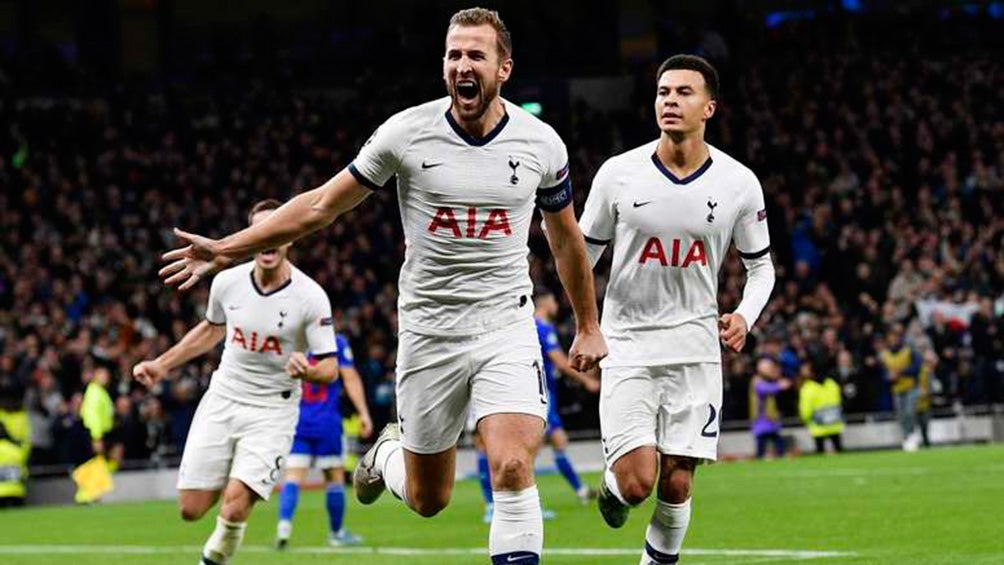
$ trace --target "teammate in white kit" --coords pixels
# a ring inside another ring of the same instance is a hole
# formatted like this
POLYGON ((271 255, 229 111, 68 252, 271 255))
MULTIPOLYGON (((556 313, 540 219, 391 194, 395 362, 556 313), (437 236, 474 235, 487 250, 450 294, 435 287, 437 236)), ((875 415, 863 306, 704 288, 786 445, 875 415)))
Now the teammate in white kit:
POLYGON ((758 179, 748 168, 704 141, 705 123, 714 115, 718 90, 717 72, 706 60, 682 54, 668 59, 658 70, 655 108, 661 138, 608 160, 596 174, 580 223, 594 265, 607 245, 613 242, 613 261, 601 324, 611 352, 603 363, 600 409, 603 447, 607 465, 600 495, 600 511, 609 526, 622 527, 629 508, 646 500, 659 476, 657 505, 647 531, 641 564, 676 563, 690 517, 690 491, 697 462, 716 459, 722 396, 721 342, 736 352, 742 349, 748 332, 768 300, 774 281, 763 195, 758 179), (748 272, 742 301, 734 312, 718 316, 717 286, 720 267, 733 241, 748 272))
POLYGON ((510 35, 495 12, 476 8, 455 13, 448 27, 442 73, 450 96, 408 109, 388 119, 367 142, 353 163, 325 184, 292 199, 265 222, 218 241, 178 231, 178 235, 191 245, 165 254, 167 283, 186 288, 237 258, 290 241, 326 226, 395 176, 407 249, 399 283, 399 342, 396 386, 400 429, 390 425, 360 462, 353 480, 358 500, 371 504, 386 487, 418 514, 431 517, 448 505, 454 481, 456 445, 470 404, 489 455, 496 508, 488 542, 493 562, 538 563, 543 540, 540 504, 533 476, 533 459, 543 437, 548 401, 533 317, 527 241, 535 203, 542 210, 559 273, 576 313, 577 335, 570 352, 572 367, 585 371, 607 354, 598 325, 593 280, 581 233, 575 221, 565 145, 550 127, 499 96, 501 85, 509 79, 512 66, 510 35))
MULTIPOLYGON (((209 351, 226 338, 221 362, 200 402, 188 435, 178 476, 179 504, 182 518, 187 521, 199 520, 223 495, 216 527, 204 547, 200 563, 207 565, 226 564, 239 547, 253 505, 260 499, 267 500, 280 476, 284 456, 289 453, 299 412, 301 381, 329 382, 337 376, 336 344, 330 303, 322 287, 286 260, 289 244, 258 252, 254 260, 217 274, 212 283, 205 320, 189 331, 181 341, 154 360, 141 362, 133 370, 134 377, 149 387, 166 376, 169 371, 209 351), (307 364, 306 351, 319 361, 313 365, 307 364)), ((255 205, 248 218, 253 226, 259 224, 281 205, 278 201, 267 200, 255 205)))

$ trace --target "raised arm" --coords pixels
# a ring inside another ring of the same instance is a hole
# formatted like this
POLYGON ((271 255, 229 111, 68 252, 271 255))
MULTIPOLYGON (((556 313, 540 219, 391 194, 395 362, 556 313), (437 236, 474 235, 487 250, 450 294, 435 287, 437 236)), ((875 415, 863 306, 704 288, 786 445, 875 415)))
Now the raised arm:
POLYGON ((159 273, 167 285, 177 285, 182 290, 189 288, 213 273, 255 253, 291 242, 331 224, 336 218, 358 205, 372 192, 371 188, 364 185, 347 167, 322 185, 292 198, 262 221, 218 241, 175 228, 175 233, 185 245, 165 253, 163 259, 169 263, 159 273))

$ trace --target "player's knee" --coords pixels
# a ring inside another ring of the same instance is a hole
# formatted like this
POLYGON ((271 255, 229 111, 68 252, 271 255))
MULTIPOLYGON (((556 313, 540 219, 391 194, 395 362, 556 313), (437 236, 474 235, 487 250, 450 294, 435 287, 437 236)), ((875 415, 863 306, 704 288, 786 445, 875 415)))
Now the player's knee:
POLYGON ((652 492, 654 485, 654 478, 651 478, 637 475, 633 475, 619 481, 619 487, 622 495, 625 501, 632 506, 640 504, 646 500, 652 492))
POLYGON ((428 491, 419 493, 415 496, 409 495, 409 501, 412 508, 415 512, 424 517, 429 518, 433 517, 446 508, 449 503, 450 497, 450 492, 429 492, 428 491))
POLYGON ((179 502, 179 510, 182 520, 188 522, 196 521, 202 518, 209 508, 204 505, 183 500, 179 502))
POLYGON ((519 457, 507 457, 492 470, 493 486, 496 490, 514 491, 523 489, 532 483, 532 468, 529 462, 519 457))
POLYGON ((226 520, 232 522, 246 522, 250 514, 251 506, 238 500, 236 501, 225 501, 220 510, 220 516, 226 520))
POLYGON ((693 482, 691 473, 671 473, 660 485, 660 499, 673 504, 679 504, 685 502, 690 496, 693 482))

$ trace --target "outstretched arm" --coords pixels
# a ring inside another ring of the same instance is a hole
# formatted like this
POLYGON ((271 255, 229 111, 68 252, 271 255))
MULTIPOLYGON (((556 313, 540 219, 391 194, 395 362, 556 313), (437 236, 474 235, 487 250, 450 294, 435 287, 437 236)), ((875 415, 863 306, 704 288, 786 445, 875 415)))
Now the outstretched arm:
POLYGON ((148 387, 165 377, 169 371, 186 363, 191 360, 208 352, 216 346, 226 335, 226 326, 212 324, 204 320, 193 328, 176 344, 155 359, 141 362, 133 368, 133 376, 143 384, 148 387))
POLYGON ((293 241, 329 225, 340 215, 352 209, 364 200, 373 191, 361 183, 348 169, 344 169, 323 185, 292 198, 262 221, 219 240, 214 240, 175 228, 175 233, 186 245, 163 254, 163 260, 169 262, 159 273, 168 285, 177 285, 182 290, 189 288, 207 276, 259 251, 276 247, 293 241))
POLYGON ((578 370, 586 370, 594 366, 607 355, 607 348, 599 329, 598 315, 592 271, 586 254, 584 238, 576 222, 571 206, 566 206, 555 212, 543 212, 544 223, 549 235, 548 242, 555 259, 560 279, 571 301, 576 323, 576 336, 570 351, 571 366, 578 370))

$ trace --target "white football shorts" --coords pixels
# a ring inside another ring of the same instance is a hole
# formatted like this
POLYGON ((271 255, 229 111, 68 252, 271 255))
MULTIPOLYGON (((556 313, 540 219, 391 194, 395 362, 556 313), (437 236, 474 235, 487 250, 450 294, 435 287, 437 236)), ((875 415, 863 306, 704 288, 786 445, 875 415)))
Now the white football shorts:
POLYGON ((716 460, 722 399, 722 371, 720 363, 692 363, 672 365, 606 368, 602 372, 602 388, 600 402, 600 415, 603 450, 608 468, 622 456, 641 446, 655 446, 661 454, 692 457, 712 461, 716 460))
POLYGON ((423 335, 404 330, 400 331, 396 373, 397 408, 403 447, 412 453, 431 454, 442 452, 456 445, 467 421, 469 406, 475 423, 489 415, 499 413, 519 413, 540 417, 542 428, 546 423, 548 400, 542 365, 541 352, 533 319, 529 317, 524 321, 480 335, 453 337, 423 335))
POLYGON ((298 417, 299 405, 284 403, 273 408, 244 404, 229 399, 209 390, 200 401, 187 438, 178 477, 177 489, 222 490, 230 478, 240 480, 264 500, 268 500, 275 485, 280 478, 285 456, 289 453, 298 417))

